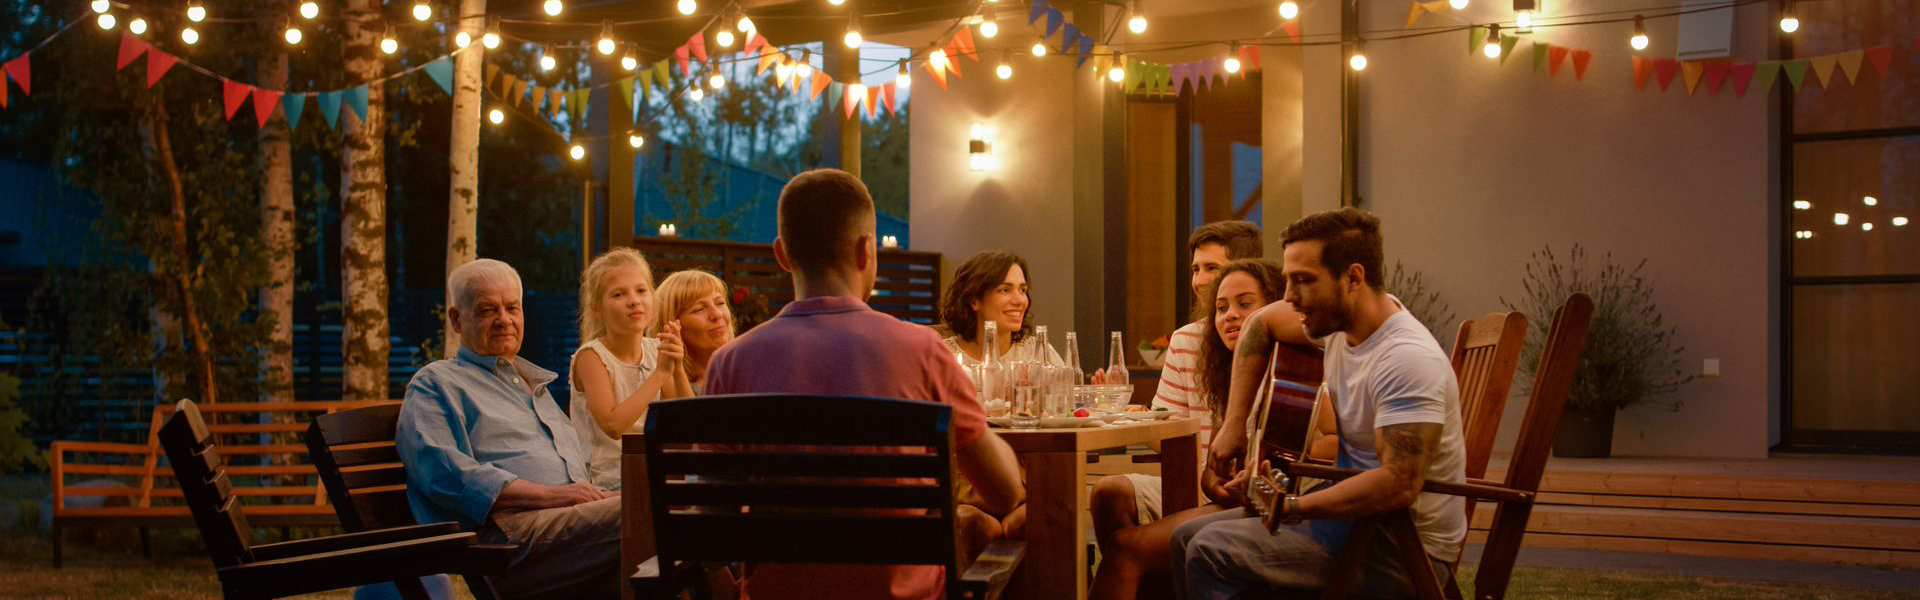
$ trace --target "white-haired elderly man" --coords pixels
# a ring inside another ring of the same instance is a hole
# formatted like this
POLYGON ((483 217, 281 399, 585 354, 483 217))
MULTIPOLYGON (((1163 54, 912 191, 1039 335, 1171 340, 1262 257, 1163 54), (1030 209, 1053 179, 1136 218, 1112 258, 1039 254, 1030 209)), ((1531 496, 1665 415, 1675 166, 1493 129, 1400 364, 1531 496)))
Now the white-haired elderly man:
POLYGON ((512 267, 498 260, 479 259, 456 268, 448 277, 449 319, 463 341, 456 358, 435 361, 418 372, 408 386, 398 425, 397 446, 408 476, 408 494, 412 512, 420 522, 455 521, 480 532, 483 541, 519 544, 522 549, 494 584, 505 597, 618 597, 619 510, 617 494, 593 487, 585 471, 587 456, 569 419, 545 388, 557 375, 517 356, 524 338, 521 279, 512 267))

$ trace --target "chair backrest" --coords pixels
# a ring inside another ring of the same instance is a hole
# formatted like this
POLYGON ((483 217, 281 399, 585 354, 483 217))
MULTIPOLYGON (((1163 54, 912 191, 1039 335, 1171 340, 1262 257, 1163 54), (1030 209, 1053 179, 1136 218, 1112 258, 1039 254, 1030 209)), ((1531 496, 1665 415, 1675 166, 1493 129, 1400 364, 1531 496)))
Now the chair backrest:
POLYGON ((304 434, 310 456, 344 529, 349 532, 404 526, 416 524, 407 499, 406 476, 395 446, 400 405, 391 404, 340 411, 315 417, 304 434))
POLYGON ((949 593, 957 580, 953 514, 951 406, 931 402, 857 397, 756 394, 699 397, 655 402, 649 409, 645 429, 648 483, 656 546, 664 577, 675 571, 668 566, 685 562, 739 562, 932 565, 947 567, 949 593))
POLYGON ((176 404, 175 410, 158 432, 159 439, 204 541, 217 568, 249 563, 252 559, 248 535, 252 531, 232 492, 232 484, 226 471, 226 466, 199 411, 192 401, 183 399, 176 404))
POLYGON ((1478 479, 1484 477, 1515 372, 1519 362, 1527 326, 1526 316, 1517 312, 1492 313, 1461 323, 1452 352, 1452 365, 1458 379, 1462 414, 1463 435, 1466 446, 1466 477, 1478 479))
POLYGON ((1533 387, 1519 436, 1508 466, 1505 483, 1508 488, 1532 492, 1538 490, 1551 450, 1558 422, 1586 341, 1594 305, 1590 297, 1583 293, 1574 293, 1557 309, 1542 350, 1540 363, 1534 374, 1533 387))

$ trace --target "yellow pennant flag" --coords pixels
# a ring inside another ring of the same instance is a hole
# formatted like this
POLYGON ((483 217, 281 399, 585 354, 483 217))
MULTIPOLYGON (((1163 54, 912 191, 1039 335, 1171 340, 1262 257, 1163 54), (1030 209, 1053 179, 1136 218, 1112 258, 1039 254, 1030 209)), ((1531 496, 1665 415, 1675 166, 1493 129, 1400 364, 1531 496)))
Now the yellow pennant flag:
POLYGON ((1838 55, 1827 55, 1809 58, 1809 62, 1821 86, 1825 87, 1829 85, 1831 75, 1837 63, 1838 55))
POLYGON ((1409 13, 1406 22, 1405 28, 1412 28, 1423 13, 1425 9, 1422 3, 1418 1, 1410 2, 1409 13))
POLYGON ((1857 76, 1859 72, 1864 54, 1864 50, 1856 50, 1836 55, 1837 61, 1850 84, 1856 81, 1857 76))
POLYGON ((1702 63, 1695 61, 1682 62, 1683 75, 1686 88, 1690 95, 1694 93, 1697 87, 1703 73, 1704 67, 1702 63))
POLYGON ((784 58, 784 54, 776 51, 768 50, 762 52, 759 58, 756 74, 764 74, 768 68, 784 58))

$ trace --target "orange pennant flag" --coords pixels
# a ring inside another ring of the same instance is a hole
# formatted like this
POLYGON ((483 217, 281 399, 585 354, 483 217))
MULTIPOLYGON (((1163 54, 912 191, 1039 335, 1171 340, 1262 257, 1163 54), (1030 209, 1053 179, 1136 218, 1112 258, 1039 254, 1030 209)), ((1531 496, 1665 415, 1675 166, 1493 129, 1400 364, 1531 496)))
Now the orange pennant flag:
POLYGON ((1549 45, 1549 67, 1550 77, 1555 76, 1569 53, 1569 49, 1563 46, 1549 45))
MULTIPOLYGON (((976 62, 980 61, 978 52, 971 33, 971 28, 966 27, 962 27, 954 37, 954 45, 964 52, 976 62)), ((954 55, 950 52, 948 53, 957 59, 959 55, 954 55)))
POLYGON ((756 74, 764 74, 770 66, 775 64, 784 58, 784 53, 769 50, 761 54, 758 63, 756 74))
POLYGON ((1683 75, 1686 88, 1689 95, 1693 94, 1696 90, 1703 74, 1704 65, 1696 61, 1689 61, 1682 64, 1683 75))
POLYGON ((1574 50, 1571 54, 1576 80, 1583 81, 1592 53, 1588 50, 1574 50))
POLYGON ((1410 7, 1408 16, 1406 20, 1405 28, 1409 29, 1413 27, 1419 18, 1425 12, 1421 2, 1415 1, 1410 3, 1410 7))
POLYGON ((1642 57, 1634 56, 1632 60, 1634 82, 1636 89, 1643 89, 1648 81, 1652 71, 1652 61, 1642 57))
POLYGON ((866 89, 865 108, 869 117, 877 116, 879 109, 878 104, 880 99, 881 89, 879 86, 868 86, 866 89))
POLYGON ((820 95, 831 83, 831 78, 824 72, 816 70, 812 78, 812 83, 809 100, 817 99, 820 95))
POLYGON ((536 113, 541 112, 542 106, 549 90, 542 86, 533 86, 533 90, 531 98, 531 106, 536 113))
POLYGON ((1855 50, 1837 55, 1838 62, 1841 69, 1850 84, 1856 81, 1865 53, 1861 50, 1855 50))
POLYGON ((882 98, 886 109, 889 114, 893 114, 896 109, 896 91, 897 83, 890 82, 881 87, 883 91, 882 98))
POLYGON ((929 73, 939 86, 943 90, 947 89, 947 83, 944 71, 944 67, 929 59, 925 64, 925 70, 929 73))
POLYGON ((253 100, 258 126, 264 127, 279 104, 283 92, 261 88, 256 88, 253 93, 253 100))
POLYGON ((960 64, 958 50, 956 44, 950 42, 948 46, 944 49, 947 58, 944 63, 944 67, 952 72, 955 77, 961 76, 959 65, 960 64))
POLYGON ((1838 61, 1838 55, 1827 55, 1809 58, 1809 62, 1815 73, 1818 81, 1821 86, 1826 87, 1830 85, 1832 72, 1838 61))
POLYGON ((798 91, 799 85, 801 78, 798 73, 796 73, 790 77, 787 83, 789 93, 794 93, 798 91))

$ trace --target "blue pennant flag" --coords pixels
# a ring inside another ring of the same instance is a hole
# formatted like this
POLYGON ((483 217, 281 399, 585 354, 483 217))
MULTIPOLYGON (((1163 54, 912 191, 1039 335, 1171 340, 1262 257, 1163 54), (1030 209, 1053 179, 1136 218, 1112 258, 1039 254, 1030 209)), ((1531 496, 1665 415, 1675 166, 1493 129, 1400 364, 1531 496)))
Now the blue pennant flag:
POLYGON ((367 118, 368 106, 368 87, 364 84, 344 90, 346 100, 348 105, 355 113, 357 117, 363 121, 367 118))
POLYGON ((1053 8, 1047 8, 1047 23, 1045 37, 1051 37, 1055 32, 1059 30, 1064 18, 1064 16, 1060 10, 1053 8))
POLYGON ((1073 23, 1066 23, 1062 35, 1062 40, 1058 52, 1065 53, 1070 52, 1073 47, 1078 41, 1081 34, 1079 29, 1073 23))
POLYGON ((1080 56, 1075 67, 1078 68, 1086 61, 1094 46, 1094 39, 1090 36, 1083 33, 1080 37, 1079 44, 1080 56))
POLYGON ((1048 0, 1034 0, 1029 9, 1029 25, 1031 25, 1044 15, 1045 15, 1050 8, 1048 0))
POLYGON ((336 128, 341 101, 341 91, 337 90, 319 92, 316 98, 322 111, 325 120, 330 128, 336 128))
POLYGON ((290 128, 296 128, 306 103, 307 94, 290 93, 282 96, 281 103, 290 128))
POLYGON ((450 57, 442 57, 426 64, 423 68, 433 81, 447 93, 452 95, 453 64, 450 57))

